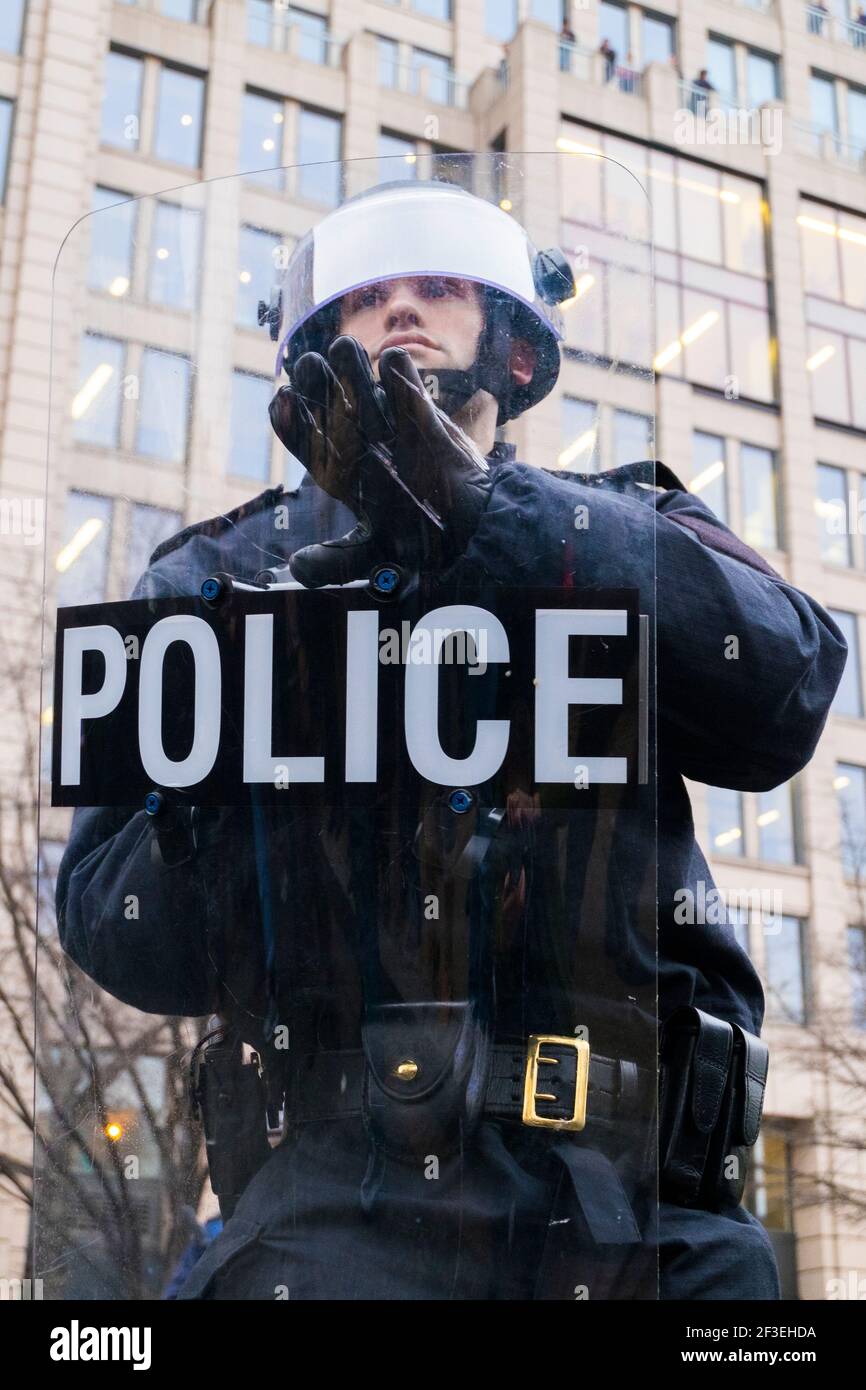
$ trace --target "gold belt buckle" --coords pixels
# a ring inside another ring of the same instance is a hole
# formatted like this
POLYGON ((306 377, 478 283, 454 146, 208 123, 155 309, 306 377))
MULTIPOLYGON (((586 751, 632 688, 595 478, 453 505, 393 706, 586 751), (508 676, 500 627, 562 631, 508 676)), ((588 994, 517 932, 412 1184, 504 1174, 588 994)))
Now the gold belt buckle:
POLYGON ((577 1038, 552 1035, 530 1035, 528 1042, 525 1070, 522 1120, 525 1125, 550 1128, 562 1131, 580 1131, 585 1127, 590 1055, 590 1046, 588 1042, 577 1038), (549 1092, 539 1091, 539 1066, 559 1066, 560 1059, 554 1056, 544 1056, 541 1051, 543 1046, 568 1048, 574 1052, 576 1069, 574 1102, 571 1116, 566 1118, 553 1118, 539 1115, 536 1106, 538 1101, 556 1102, 558 1098, 549 1092))

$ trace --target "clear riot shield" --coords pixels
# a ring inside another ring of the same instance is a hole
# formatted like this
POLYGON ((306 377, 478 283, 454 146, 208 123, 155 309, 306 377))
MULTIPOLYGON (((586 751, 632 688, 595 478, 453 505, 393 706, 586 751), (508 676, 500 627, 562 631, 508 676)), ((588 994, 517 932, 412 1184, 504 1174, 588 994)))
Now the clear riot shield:
POLYGON ((102 207, 72 228, 59 256, 54 285, 47 645, 56 658, 44 705, 36 1200, 33 1269, 49 1298, 623 1299, 656 1297, 656 843, 654 714, 655 584, 653 464, 610 478, 613 467, 654 459, 651 252, 647 195, 628 169, 586 146, 550 154, 395 158, 261 172, 102 207))

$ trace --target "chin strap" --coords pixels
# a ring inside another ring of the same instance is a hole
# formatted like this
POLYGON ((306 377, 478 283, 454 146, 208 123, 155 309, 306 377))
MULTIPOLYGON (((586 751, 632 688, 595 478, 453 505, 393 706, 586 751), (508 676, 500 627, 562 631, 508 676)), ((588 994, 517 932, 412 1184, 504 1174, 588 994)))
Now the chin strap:
POLYGON ((511 371, 511 353, 513 330, 511 306, 506 301, 498 301, 488 295, 485 317, 486 325, 482 333, 475 362, 467 369, 445 369, 423 373, 423 380, 437 404, 449 417, 453 417, 480 389, 488 392, 499 404, 499 423, 503 423, 511 417, 510 398, 515 385, 511 371))

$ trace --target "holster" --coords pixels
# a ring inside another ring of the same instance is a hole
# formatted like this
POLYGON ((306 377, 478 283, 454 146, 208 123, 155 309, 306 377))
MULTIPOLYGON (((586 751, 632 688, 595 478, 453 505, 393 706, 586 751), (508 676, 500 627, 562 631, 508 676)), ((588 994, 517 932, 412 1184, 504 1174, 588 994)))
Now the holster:
POLYGON ((769 1061, 767 1045, 741 1027, 689 1006, 676 1010, 663 1026, 660 1051, 659 1182, 661 1198, 686 1206, 715 1210, 741 1201, 748 1169, 749 1151, 758 1139, 769 1061))
POLYGON ((267 1125, 267 1094, 257 1055, 253 1053, 250 1060, 244 1060, 242 1041, 234 1034, 227 1032, 195 1054, 191 1079, 191 1094, 194 1108, 202 1120, 211 1186, 218 1199, 223 1219, 228 1220, 244 1190, 271 1153, 267 1125))
POLYGON ((369 1008, 362 1031, 367 1064, 362 1100, 364 1124, 375 1144, 394 1155, 406 1158, 424 1154, 448 1155, 465 1143, 483 1113, 488 1069, 488 1043, 485 1030, 479 1026, 470 1003, 395 1003, 369 1008))

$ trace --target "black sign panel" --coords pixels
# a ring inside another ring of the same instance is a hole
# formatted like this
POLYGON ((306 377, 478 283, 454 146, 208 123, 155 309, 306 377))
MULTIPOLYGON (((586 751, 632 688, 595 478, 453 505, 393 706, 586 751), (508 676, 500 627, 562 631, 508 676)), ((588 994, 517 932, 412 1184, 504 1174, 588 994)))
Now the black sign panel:
POLYGON ((411 778, 442 787, 483 788, 496 801, 519 785, 555 806, 628 805, 646 774, 646 672, 636 591, 491 588, 448 593, 441 584, 392 603, 379 603, 364 589, 232 591, 214 608, 199 598, 140 600, 59 610, 56 649, 52 805, 135 806, 155 789, 194 805, 373 803, 390 788, 411 778))

